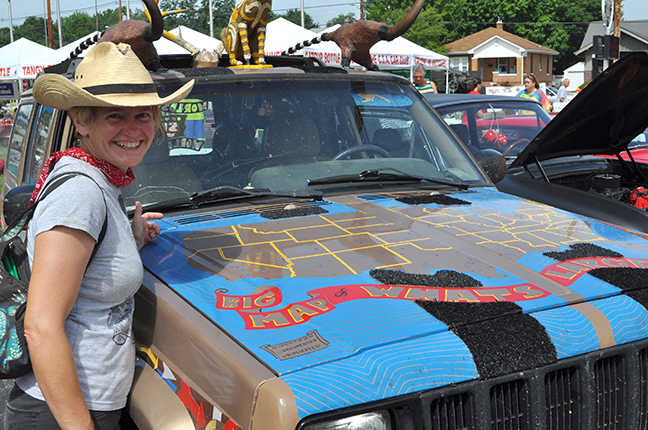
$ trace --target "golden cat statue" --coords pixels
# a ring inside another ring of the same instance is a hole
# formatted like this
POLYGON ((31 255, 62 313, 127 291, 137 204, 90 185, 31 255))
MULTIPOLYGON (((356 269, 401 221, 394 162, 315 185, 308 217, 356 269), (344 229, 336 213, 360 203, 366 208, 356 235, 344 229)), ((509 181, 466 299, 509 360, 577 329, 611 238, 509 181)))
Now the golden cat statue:
POLYGON ((266 26, 270 18, 272 0, 242 0, 235 8, 232 14, 229 26, 223 29, 221 33, 221 39, 230 58, 230 65, 248 65, 252 64, 261 65, 265 65, 265 40, 266 26))

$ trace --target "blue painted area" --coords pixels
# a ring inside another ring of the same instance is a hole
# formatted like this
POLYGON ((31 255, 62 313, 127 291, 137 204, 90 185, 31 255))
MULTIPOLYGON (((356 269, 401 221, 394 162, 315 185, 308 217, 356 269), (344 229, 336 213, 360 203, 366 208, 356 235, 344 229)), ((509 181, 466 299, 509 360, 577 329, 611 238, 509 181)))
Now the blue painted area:
POLYGON ((295 394, 299 414, 301 418, 316 413, 328 411, 332 408, 341 408, 451 384, 467 381, 478 377, 476 368, 464 343, 451 332, 446 332, 429 338, 417 339, 395 345, 389 345, 367 351, 345 360, 329 363, 282 377, 295 394))
POLYGON ((596 331, 590 321, 581 313, 572 307, 563 307, 555 309, 548 310, 532 315, 544 326, 554 345, 559 359, 566 358, 600 349, 600 346, 596 331))
POLYGON ((619 296, 593 301, 590 304, 601 311, 608 319, 613 331, 616 344, 623 344, 634 341, 647 338, 648 336, 648 313, 643 306, 631 298, 625 295, 619 295, 619 296))
MULTIPOLYGON (((395 212, 400 220, 383 221, 371 213, 371 205, 364 205, 361 212, 341 204, 328 201, 314 203, 328 210, 324 224, 313 227, 297 218, 277 224, 248 210, 193 214, 166 220, 160 238, 141 252, 144 264, 205 315, 217 323, 274 370, 287 382, 295 394, 301 416, 469 380, 478 377, 470 351, 447 327, 411 301, 401 299, 363 298, 337 303, 331 311, 320 313, 300 324, 290 324, 277 328, 256 329, 244 324, 250 317, 229 309, 218 309, 216 291, 231 296, 251 296, 275 287, 281 292, 282 300, 259 311, 276 312, 313 298, 314 290, 377 283, 368 272, 379 265, 369 249, 382 253, 384 267, 398 266, 421 238, 427 240, 417 253, 411 253, 413 262, 424 261, 412 271, 434 274, 437 270, 463 270, 486 287, 506 287, 525 284, 527 270, 537 273, 558 262, 541 254, 547 251, 563 251, 572 243, 588 241, 631 257, 645 258, 648 254, 642 247, 628 248, 620 240, 638 240, 638 236, 628 237, 601 223, 595 233, 580 218, 575 221, 569 214, 502 194, 490 187, 450 193, 453 197, 467 201, 471 205, 407 205, 380 195, 365 195, 357 198, 395 212), (263 348, 302 339, 315 331, 325 345, 290 358, 277 356, 263 348), (492 250, 494 268, 500 255, 519 265, 514 275, 499 268, 493 278, 493 268, 481 269, 469 246, 492 250), (461 238, 463 249, 444 242, 446 231, 461 238), (333 235, 319 237, 318 227, 333 235), (548 238, 533 236, 534 231, 542 231, 548 238), (301 272, 296 271, 294 261, 301 261, 301 272), (228 247, 241 249, 225 256, 228 247), (433 229, 419 228, 418 221, 433 229), (339 251, 334 257, 330 246, 339 251), (317 275, 308 272, 316 267, 317 275), (442 251, 444 260, 436 258, 442 251), (519 231, 525 238, 515 237, 519 231)), ((597 334, 589 320, 574 307, 564 307, 566 301, 555 295, 516 303, 544 325, 561 359, 600 349, 597 334)), ((595 302, 600 312, 609 317, 617 343, 648 337, 648 313, 638 303, 618 295, 619 289, 586 274, 567 287, 573 291, 595 302)))

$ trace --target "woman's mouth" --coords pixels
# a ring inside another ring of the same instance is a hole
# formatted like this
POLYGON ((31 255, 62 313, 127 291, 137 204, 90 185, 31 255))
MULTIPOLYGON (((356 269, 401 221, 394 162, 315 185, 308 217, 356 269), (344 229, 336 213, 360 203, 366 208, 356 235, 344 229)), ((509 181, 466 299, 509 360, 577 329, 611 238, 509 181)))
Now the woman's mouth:
POLYGON ((114 141, 114 143, 123 148, 128 149, 133 149, 139 146, 141 142, 139 141, 130 142, 120 141, 114 141))

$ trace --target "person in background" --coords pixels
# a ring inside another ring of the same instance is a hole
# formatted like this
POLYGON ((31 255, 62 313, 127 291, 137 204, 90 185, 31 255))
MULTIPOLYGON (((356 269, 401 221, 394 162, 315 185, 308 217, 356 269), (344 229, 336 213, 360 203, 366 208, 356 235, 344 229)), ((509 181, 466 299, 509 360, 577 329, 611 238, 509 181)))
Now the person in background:
POLYGON ((413 83, 416 89, 421 93, 438 93, 436 85, 433 81, 426 81, 425 77, 426 71, 422 64, 416 64, 413 68, 413 83))
POLYGON ((525 98, 529 98, 536 99, 547 112, 552 112, 552 107, 551 103, 547 97, 543 92, 539 90, 539 84, 536 78, 532 72, 525 78, 524 83, 525 89, 521 91, 517 94, 517 97, 525 98))
POLYGON ((472 89, 467 93, 470 94, 481 94, 482 86, 482 81, 480 78, 476 77, 472 79, 472 85, 471 83, 472 89))
POLYGON ((564 78, 563 84, 558 91, 558 101, 562 102, 566 102, 567 100, 567 89, 570 85, 570 81, 567 77, 565 80, 564 78))
POLYGON ((134 295, 142 283, 143 270, 139 249, 157 238, 161 228, 152 221, 163 217, 160 213, 142 213, 142 205, 138 201, 131 224, 123 205, 121 188, 134 181, 132 168, 140 162, 155 139, 158 145, 162 135, 160 106, 186 99, 193 86, 193 80, 168 97, 160 98, 149 74, 129 45, 103 42, 94 46, 76 68, 74 83, 60 74, 42 74, 34 81, 33 96, 42 105, 68 111, 81 139, 81 146, 54 153, 45 164, 32 195, 32 202, 46 185, 65 173, 76 173, 39 203, 27 228, 27 248, 31 271, 24 326, 33 371, 17 379, 9 395, 4 416, 6 430, 117 430, 133 379, 135 363, 135 348, 132 330, 134 295), (94 252, 103 230, 105 234, 94 252))

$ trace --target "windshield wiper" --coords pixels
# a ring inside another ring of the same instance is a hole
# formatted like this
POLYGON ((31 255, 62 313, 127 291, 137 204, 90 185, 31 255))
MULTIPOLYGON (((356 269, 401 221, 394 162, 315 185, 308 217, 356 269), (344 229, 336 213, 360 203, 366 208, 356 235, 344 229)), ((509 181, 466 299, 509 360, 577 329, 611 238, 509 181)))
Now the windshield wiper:
POLYGON ((347 174, 307 180, 309 186, 330 184, 364 182, 368 182, 384 180, 389 181, 423 181, 457 188, 460 190, 465 190, 469 188, 468 184, 458 182, 441 180, 439 179, 409 174, 394 168, 381 168, 383 169, 367 170, 357 174, 347 174))
POLYGON ((267 196, 284 197, 299 199, 309 199, 321 201, 323 197, 323 192, 319 191, 307 190, 275 191, 265 188, 255 188, 245 189, 228 186, 223 186, 195 193, 189 197, 189 202, 197 205, 207 202, 212 202, 236 198, 267 196))
POLYGON ((323 198, 323 192, 315 190, 272 191, 269 189, 260 189, 256 188, 246 189, 228 186, 222 186, 195 193, 188 197, 184 197, 147 205, 144 206, 147 211, 161 211, 167 209, 184 206, 188 206, 197 207, 203 204, 243 198, 251 198, 264 196, 277 197, 282 197, 298 199, 307 199, 320 202, 323 198))

